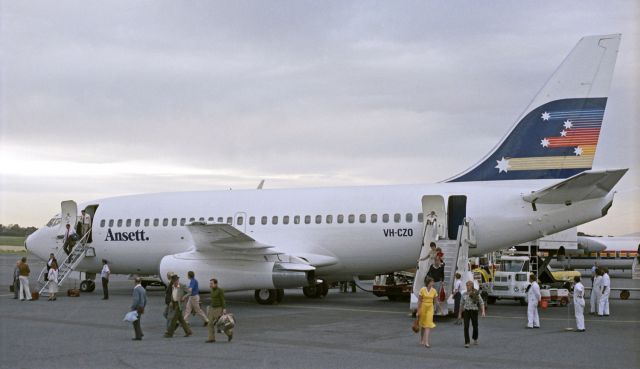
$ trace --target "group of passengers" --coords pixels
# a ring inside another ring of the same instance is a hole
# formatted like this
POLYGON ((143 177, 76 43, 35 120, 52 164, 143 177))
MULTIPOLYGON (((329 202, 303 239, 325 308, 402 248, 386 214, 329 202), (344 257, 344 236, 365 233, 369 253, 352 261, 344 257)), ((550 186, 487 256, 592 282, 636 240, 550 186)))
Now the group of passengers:
POLYGON ((608 272, 608 268, 595 265, 591 269, 592 275, 592 289, 590 299, 590 315, 609 316, 609 301, 611 284, 608 272))

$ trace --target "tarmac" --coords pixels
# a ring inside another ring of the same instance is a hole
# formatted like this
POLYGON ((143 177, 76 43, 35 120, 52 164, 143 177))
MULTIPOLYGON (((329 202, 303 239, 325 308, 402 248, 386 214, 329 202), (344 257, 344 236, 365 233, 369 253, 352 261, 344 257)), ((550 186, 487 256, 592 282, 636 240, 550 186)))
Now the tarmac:
MULTIPOLYGON (((228 309, 237 319, 233 342, 227 342, 223 334, 217 336, 218 343, 205 344, 207 332, 198 316, 189 317, 195 334, 185 339, 180 329, 173 338, 162 338, 165 329, 163 288, 149 287, 147 308, 141 322, 145 336, 142 341, 132 341, 133 329, 123 318, 130 306, 133 283, 124 276, 114 276, 110 284, 110 300, 102 300, 101 286, 91 293, 84 293, 79 297, 67 297, 65 292, 78 281, 67 281, 55 303, 44 299, 22 302, 14 299, 7 289, 15 261, 23 254, 0 254, 0 278, 5 292, 0 292, 0 368, 335 368, 559 368, 636 368, 640 366, 640 300, 611 300, 611 317, 585 316, 587 333, 569 332, 566 328, 575 326, 572 306, 540 309, 541 329, 526 329, 526 308, 512 301, 502 301, 490 306, 486 317, 480 319, 479 345, 464 349, 463 329, 448 318, 437 318, 429 349, 419 345, 419 337, 410 330, 412 320, 408 315, 408 302, 392 302, 365 292, 343 293, 333 288, 324 299, 306 299, 300 289, 286 290, 283 303, 271 306, 258 305, 254 300, 252 291, 226 293, 228 309)), ((43 263, 31 260, 32 286, 43 263)), ((637 288, 640 282, 628 279, 624 283, 637 288)), ((208 302, 208 295, 203 295, 204 304, 208 302)), ((201 285, 208 278, 200 276, 201 285)))

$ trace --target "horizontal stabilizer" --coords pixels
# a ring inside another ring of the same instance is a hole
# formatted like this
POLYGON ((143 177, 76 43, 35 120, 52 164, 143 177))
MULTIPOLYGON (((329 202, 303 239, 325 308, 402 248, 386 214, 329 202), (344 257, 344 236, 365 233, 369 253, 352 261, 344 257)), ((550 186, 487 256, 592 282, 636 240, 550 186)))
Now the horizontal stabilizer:
POLYGON ((592 171, 585 171, 563 181, 546 188, 531 193, 523 197, 524 201, 540 204, 563 204, 585 200, 600 198, 606 196, 620 179, 624 176, 628 169, 618 169, 614 170, 592 171))

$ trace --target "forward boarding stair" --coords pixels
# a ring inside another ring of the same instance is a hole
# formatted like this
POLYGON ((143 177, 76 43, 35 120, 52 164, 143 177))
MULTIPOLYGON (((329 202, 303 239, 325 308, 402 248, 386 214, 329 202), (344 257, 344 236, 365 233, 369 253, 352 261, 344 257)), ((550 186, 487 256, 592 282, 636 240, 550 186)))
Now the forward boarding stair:
MULTIPOLYGON (((73 226, 77 223, 77 206, 75 202, 71 201, 62 201, 62 220, 60 224, 60 232, 56 240, 59 245, 58 250, 54 255, 58 263, 58 280, 56 281, 59 287, 66 280, 74 269, 81 263, 85 256, 87 251, 90 247, 89 243, 91 232, 91 227, 79 240, 75 241, 71 254, 67 255, 63 248, 65 227, 67 223, 73 226)), ((48 296, 48 282, 44 279, 48 272, 46 263, 38 276, 38 286, 40 287, 39 294, 43 296, 48 296)))
MULTIPOLYGON (((444 255, 443 260, 445 264, 444 277, 445 300, 436 305, 435 315, 446 315, 453 310, 453 306, 448 306, 447 302, 453 291, 453 286, 456 272, 461 273, 463 282, 474 279, 468 265, 469 247, 475 247, 475 231, 473 222, 469 217, 465 217, 456 221, 454 217, 449 217, 450 226, 455 228, 455 223, 460 222, 461 224, 457 226, 457 238, 448 240, 447 236, 453 235, 452 231, 447 232, 446 219, 435 211, 425 209, 425 203, 423 199, 424 224, 422 245, 418 259, 417 269, 413 285, 410 306, 411 311, 417 309, 418 298, 420 290, 424 285, 424 280, 432 263, 432 259, 428 257, 430 250, 430 243, 435 242, 437 247, 441 248, 444 255)), ((439 293, 440 286, 436 284, 439 293)))

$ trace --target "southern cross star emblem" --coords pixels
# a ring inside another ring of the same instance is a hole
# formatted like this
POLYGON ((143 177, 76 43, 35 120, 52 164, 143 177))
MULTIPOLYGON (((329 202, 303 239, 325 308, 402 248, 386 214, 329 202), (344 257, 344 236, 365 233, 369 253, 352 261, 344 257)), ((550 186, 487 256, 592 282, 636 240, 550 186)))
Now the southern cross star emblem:
POLYGON ((567 131, 565 130, 561 131, 560 133, 562 137, 566 137, 567 133, 567 131))
POLYGON ((570 120, 566 120, 563 125, 565 129, 569 129, 573 126, 571 121, 570 120))
POLYGON ((581 156, 583 152, 583 149, 580 147, 576 147, 574 150, 574 154, 577 156, 581 156))
POLYGON ((550 115, 549 113, 545 111, 546 112, 542 113, 541 117, 543 121, 548 121, 550 119, 550 115))
POLYGON ((499 173, 505 172, 506 173, 510 167, 508 161, 508 160, 503 157, 502 158, 501 160, 496 160, 497 164, 495 167, 496 168, 499 170, 499 173))
POLYGON ((549 140, 547 138, 543 138, 545 139, 542 139, 540 145, 541 143, 542 147, 546 147, 545 148, 549 146, 549 140))

